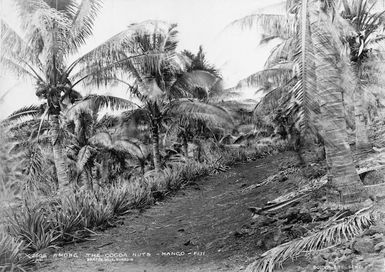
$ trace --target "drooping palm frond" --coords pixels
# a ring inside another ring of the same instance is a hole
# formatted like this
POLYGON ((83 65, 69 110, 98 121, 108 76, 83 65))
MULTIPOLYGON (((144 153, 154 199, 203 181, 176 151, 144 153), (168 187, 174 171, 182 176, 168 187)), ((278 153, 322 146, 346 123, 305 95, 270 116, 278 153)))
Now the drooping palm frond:
POLYGON ((126 153, 132 155, 136 157, 141 157, 143 156, 143 152, 141 147, 140 146, 136 141, 124 138, 118 138, 114 139, 109 133, 105 132, 100 132, 95 135, 89 139, 89 142, 93 145, 99 147, 105 148, 109 150, 117 151, 126 153))
POLYGON ((253 111, 254 117, 261 115, 265 115, 279 108, 283 109, 287 108, 291 100, 291 95, 290 91, 297 81, 293 79, 284 85, 267 91, 261 99, 256 105, 253 111))
POLYGON ((37 48, 37 55, 41 55, 41 56, 48 68, 54 66, 62 62, 63 58, 69 51, 70 45, 70 40, 69 38, 70 34, 68 31, 71 21, 66 15, 66 14, 55 8, 50 6, 47 2, 40 0, 16 0, 16 4, 18 8, 19 15, 21 19, 22 29, 25 30, 25 36, 27 43, 32 45, 33 48, 37 48), (52 56, 55 56, 55 59, 59 62, 56 64, 52 63, 52 56))
POLYGON ((196 100, 181 99, 171 103, 169 108, 168 113, 174 116, 178 116, 189 119, 194 120, 201 120, 207 123, 211 126, 216 127, 233 127, 233 121, 231 115, 222 107, 201 102, 196 100))
POLYGON ((243 28, 253 28, 260 27, 265 35, 267 35, 270 37, 276 37, 280 38, 285 39, 289 38, 294 33, 293 29, 293 25, 295 22, 292 17, 284 15, 276 14, 253 14, 244 17, 240 19, 236 20, 231 23, 231 26, 237 26, 243 28))
POLYGON ((77 169, 79 173, 83 171, 85 166, 91 158, 95 149, 88 145, 85 146, 83 146, 79 151, 76 164, 77 169))
POLYGON ((181 97, 185 97, 187 93, 194 95, 194 93, 197 89, 201 90, 207 93, 203 96, 207 97, 210 91, 217 83, 221 81, 216 75, 206 71, 202 70, 195 70, 183 73, 181 77, 178 78, 172 86, 171 89, 174 95, 174 97, 178 97, 179 94, 181 97))
POLYGON ((368 228, 376 222, 380 215, 379 213, 371 209, 369 210, 359 211, 355 214, 351 216, 338 220, 325 228, 311 235, 288 242, 271 249, 263 254, 260 259, 257 260, 247 267, 246 271, 251 272, 272 272, 275 267, 280 265, 287 260, 294 259, 303 254, 314 252, 345 241, 360 235, 364 230, 368 228))
POLYGON ((136 157, 140 158, 144 157, 144 153, 141 148, 140 145, 135 142, 131 141, 127 139, 123 139, 125 140, 118 140, 114 142, 113 147, 114 150, 118 150, 119 151, 128 153, 136 157))
POLYGON ((8 116, 5 120, 6 121, 16 121, 21 120, 25 118, 32 117, 32 118, 40 116, 43 114, 46 107, 45 103, 40 105, 32 105, 23 107, 17 110, 8 116))
POLYGON ((73 8, 67 9, 71 14, 72 19, 71 26, 72 39, 73 47, 76 51, 79 47, 85 43, 86 39, 92 35, 92 31, 95 19, 98 12, 102 5, 102 0, 82 0, 79 5, 73 8))
POLYGON ((298 43, 298 39, 293 37, 290 37, 282 42, 272 49, 268 58, 265 63, 265 68, 271 68, 282 62, 292 61, 294 57, 294 48, 296 48, 296 44, 298 43))
POLYGON ((100 132, 90 138, 89 141, 92 144, 98 146, 106 147, 110 147, 113 145, 113 141, 111 136, 109 133, 105 132, 100 132))
POLYGON ((42 65, 39 60, 35 54, 34 49, 13 29, 3 20, 1 18, 0 22, 1 34, 0 38, 1 48, 2 48, 0 54, 1 58, 7 59, 14 62, 19 65, 21 65, 25 68, 26 65, 22 65, 25 63, 29 63, 38 67, 41 67, 42 65))
MULTIPOLYGON (((164 35, 169 31, 170 25, 164 22, 160 21, 153 21, 149 20, 141 23, 129 25, 127 29, 117 34, 102 44, 78 59, 77 62, 81 65, 83 64, 89 67, 93 67, 97 66, 97 63, 103 61, 103 62, 114 63, 122 60, 125 58, 130 57, 133 52, 140 52, 138 47, 141 44, 135 39, 142 37, 146 35, 153 34, 164 35), (121 56, 123 52, 125 55, 121 56)), ((148 51, 145 52, 149 53, 148 51)))
POLYGON ((80 64, 80 71, 74 74, 69 78, 74 82, 73 86, 75 86, 81 82, 86 86, 106 86, 112 83, 116 83, 117 78, 125 73, 129 75, 137 78, 140 73, 139 68, 154 71, 158 70, 159 66, 163 59, 168 58, 167 54, 163 52, 154 52, 138 53, 134 55, 126 54, 121 52, 118 57, 110 58, 107 57, 94 62, 88 62, 83 65, 80 64))
POLYGON ((239 89, 251 87, 260 87, 268 85, 281 86, 287 83, 293 76, 293 63, 283 63, 269 69, 265 69, 261 71, 251 75, 244 79, 238 82, 235 89, 239 89))
POLYGON ((131 109, 138 107, 136 104, 130 101, 123 98, 116 97, 107 95, 88 95, 88 96, 77 102, 71 107, 66 111, 66 116, 73 119, 74 114, 84 111, 97 112, 104 108, 108 108, 112 110, 131 109))
MULTIPOLYGON (((39 118, 34 118, 24 121, 15 123, 11 123, 7 128, 7 135, 10 141, 19 143, 25 141, 34 142, 38 140, 38 135, 45 135, 49 132, 50 126, 48 120, 42 120, 39 118)), ((40 142, 43 146, 42 138, 40 138, 40 142)))
POLYGON ((308 0, 306 0, 301 3, 300 9, 301 15, 301 22, 299 26, 299 30, 301 35, 300 41, 296 50, 298 52, 294 60, 296 64, 295 70, 298 80, 294 86, 290 91, 294 100, 290 107, 288 109, 289 114, 296 114, 297 118, 296 122, 302 134, 308 133, 310 131, 317 131, 312 122, 314 113, 319 114, 319 108, 317 105, 317 83, 316 68, 314 48, 312 39, 313 29, 311 29, 311 25, 309 13, 313 12, 315 11, 309 9, 309 5, 308 0))
POLYGON ((114 127, 118 125, 120 123, 121 119, 119 116, 115 116, 106 114, 99 120, 98 120, 94 126, 94 128, 95 130, 107 128, 114 127))

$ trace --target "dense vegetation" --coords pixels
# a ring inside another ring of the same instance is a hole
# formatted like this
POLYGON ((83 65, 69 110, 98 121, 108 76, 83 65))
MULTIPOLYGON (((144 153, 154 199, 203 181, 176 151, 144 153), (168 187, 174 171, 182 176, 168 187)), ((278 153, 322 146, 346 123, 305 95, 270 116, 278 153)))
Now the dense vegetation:
POLYGON ((26 106, 14 112, 1 123, 0 169, 1 199, 9 215, 0 234, 0 269, 20 272, 34 264, 29 254, 86 239, 95 231, 112 225, 115 218, 130 210, 150 205, 193 180, 206 175, 226 170, 229 165, 287 150, 295 150, 304 168, 327 164, 327 183, 322 189, 327 198, 328 205, 355 211, 360 208, 367 208, 365 215, 360 213, 297 243, 281 245, 248 268, 254 271, 269 271, 278 263, 303 252, 317 250, 357 235, 379 218, 378 210, 371 206, 377 199, 375 193, 367 191, 356 169, 360 159, 370 157, 373 148, 383 148, 372 131, 382 116, 382 78, 383 54, 381 43, 384 39, 385 15, 375 1, 357 0, 286 0, 286 15, 254 14, 232 23, 249 27, 257 26, 263 30, 263 42, 280 41, 270 54, 264 69, 239 82, 234 88, 224 89, 219 69, 208 63, 201 46, 196 54, 186 50, 178 51, 177 26, 160 21, 147 21, 132 25, 79 58, 78 51, 92 34, 94 21, 103 4, 98 0, 69 1, 15 0, 23 32, 19 34, 2 19, 0 63, 3 69, 21 79, 28 78, 33 80, 37 97, 43 102, 39 105, 26 106), (263 99, 251 106, 235 98, 245 85, 264 93, 263 99), (93 94, 82 96, 81 90, 88 89, 92 92, 102 86, 127 89, 127 98, 93 94), (315 152, 322 154, 315 158, 308 155, 315 152))

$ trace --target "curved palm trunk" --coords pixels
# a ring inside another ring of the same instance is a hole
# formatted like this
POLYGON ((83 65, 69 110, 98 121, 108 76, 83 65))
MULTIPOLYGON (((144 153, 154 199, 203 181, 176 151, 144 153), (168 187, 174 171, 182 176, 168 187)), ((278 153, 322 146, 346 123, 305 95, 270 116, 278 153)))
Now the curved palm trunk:
POLYGON ((58 184, 57 185, 58 190, 64 189, 63 188, 63 187, 69 184, 69 179, 67 173, 67 168, 65 156, 63 153, 63 149, 58 139, 59 137, 59 119, 57 115, 54 115, 50 117, 50 121, 51 131, 50 130, 51 143, 53 150, 54 163, 55 165, 57 177, 58 184))
POLYGON ((153 157, 154 167, 156 171, 159 171, 161 168, 161 160, 159 144, 159 127, 157 123, 155 122, 153 122, 152 127, 152 145, 153 157))
POLYGON ((329 168, 329 183, 334 190, 330 190, 329 201, 343 204, 351 204, 355 205, 363 202, 366 198, 365 190, 353 163, 352 153, 348 142, 348 138, 342 92, 341 85, 342 87, 340 65, 344 60, 340 59, 336 43, 331 34, 329 28, 331 24, 325 20, 330 20, 324 12, 320 11, 319 14, 315 13, 310 13, 311 21, 311 29, 317 65, 316 71, 317 79, 317 86, 316 90, 321 102, 321 112, 322 120, 320 123, 325 141, 325 148, 326 158, 329 168))

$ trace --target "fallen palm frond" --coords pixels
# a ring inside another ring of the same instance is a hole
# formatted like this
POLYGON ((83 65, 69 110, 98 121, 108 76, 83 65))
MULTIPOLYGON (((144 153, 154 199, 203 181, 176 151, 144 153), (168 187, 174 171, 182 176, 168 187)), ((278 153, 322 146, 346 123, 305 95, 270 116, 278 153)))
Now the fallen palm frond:
POLYGON ((296 258, 304 254, 314 252, 335 245, 359 235, 366 229, 375 223, 380 218, 380 213, 371 207, 359 211, 353 215, 335 221, 329 226, 309 236, 296 239, 273 248, 261 255, 261 257, 247 267, 246 272, 272 272, 276 266, 280 266, 287 260, 296 258))

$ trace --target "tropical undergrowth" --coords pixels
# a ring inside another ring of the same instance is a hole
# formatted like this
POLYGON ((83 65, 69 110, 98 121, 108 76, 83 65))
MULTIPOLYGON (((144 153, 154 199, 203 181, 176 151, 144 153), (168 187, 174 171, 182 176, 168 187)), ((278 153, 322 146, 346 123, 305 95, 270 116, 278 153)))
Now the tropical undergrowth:
POLYGON ((135 175, 127 179, 124 175, 114 182, 94 190, 83 188, 78 189, 70 193, 52 196, 44 196, 34 193, 25 198, 23 203, 18 203, 17 208, 7 210, 7 218, 0 233, 0 271, 20 271, 27 270, 35 260, 36 253, 43 252, 48 249, 55 249, 70 243, 84 241, 88 239, 96 232, 115 225, 119 217, 135 209, 143 209, 161 200, 173 192, 185 186, 190 182, 204 176, 224 171, 231 165, 262 157, 281 150, 283 146, 281 142, 276 148, 273 144, 260 144, 251 148, 232 148, 220 146, 206 148, 203 161, 199 162, 191 158, 171 161, 159 172, 151 170, 142 175, 135 175))

